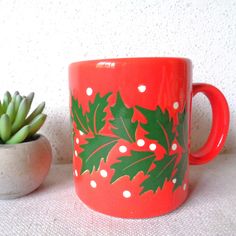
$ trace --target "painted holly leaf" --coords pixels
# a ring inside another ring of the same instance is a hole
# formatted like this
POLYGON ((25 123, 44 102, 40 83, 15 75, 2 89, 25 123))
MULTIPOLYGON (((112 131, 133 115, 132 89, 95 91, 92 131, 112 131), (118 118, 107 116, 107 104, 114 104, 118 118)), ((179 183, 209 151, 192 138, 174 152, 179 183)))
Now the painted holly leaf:
POLYGON ((117 135, 119 137, 128 141, 132 143, 135 142, 135 135, 138 123, 136 120, 136 122, 132 122, 132 118, 134 113, 134 109, 132 108, 127 108, 124 103, 119 93, 118 92, 115 105, 111 107, 111 111, 113 115, 114 119, 110 121, 114 128, 112 128, 113 133, 117 135))
POLYGON ((181 113, 179 113, 178 118, 178 122, 179 122, 177 126, 177 128, 178 134, 177 139, 180 145, 184 148, 186 147, 188 138, 188 129, 187 116, 186 109, 183 109, 185 110, 181 113))
POLYGON ((111 180, 111 184, 119 178, 126 175, 130 177, 131 181, 141 170, 146 175, 148 171, 155 158, 155 154, 152 152, 131 151, 131 156, 124 156, 119 158, 120 162, 118 162, 112 165, 111 168, 116 170, 111 180))
POLYGON ((148 132, 145 136, 150 139, 159 141, 157 142, 164 147, 167 153, 169 153, 170 147, 175 137, 175 135, 173 131, 173 121, 170 117, 168 111, 166 110, 163 112, 158 106, 156 110, 151 110, 137 106, 136 108, 146 117, 147 121, 146 123, 142 123, 141 125, 144 130, 148 132))
POLYGON ((147 174, 150 176, 145 180, 143 181, 141 185, 143 188, 141 194, 150 190, 154 191, 155 193, 158 189, 159 187, 161 190, 166 180, 170 180, 172 175, 177 155, 175 153, 175 155, 168 156, 170 155, 165 155, 163 159, 159 160, 155 160, 154 163, 157 166, 147 174))
POLYGON ((78 104, 78 102, 72 95, 72 113, 74 120, 76 124, 77 129, 81 131, 86 134, 90 131, 89 130, 87 122, 86 116, 87 115, 83 114, 82 106, 78 104))
POLYGON ((94 169, 98 170, 102 158, 106 163, 107 157, 110 151, 117 142, 119 140, 116 138, 111 137, 107 136, 97 135, 95 137, 85 139, 89 142, 80 146, 84 150, 78 156, 82 159, 82 163, 81 174, 88 170, 91 174, 94 169))
POLYGON ((185 175, 187 169, 188 161, 188 155, 187 153, 183 153, 181 159, 177 165, 177 170, 173 178, 174 179, 176 179, 175 185, 174 186, 173 191, 177 189, 178 187, 182 185, 185 175))
POLYGON ((107 100, 111 93, 109 93, 102 97, 98 93, 95 98, 93 103, 89 102, 89 112, 86 113, 88 120, 88 125, 90 129, 95 135, 99 133, 99 131, 103 128, 105 124, 105 120, 106 112, 104 112, 104 110, 107 106, 108 104, 107 100))

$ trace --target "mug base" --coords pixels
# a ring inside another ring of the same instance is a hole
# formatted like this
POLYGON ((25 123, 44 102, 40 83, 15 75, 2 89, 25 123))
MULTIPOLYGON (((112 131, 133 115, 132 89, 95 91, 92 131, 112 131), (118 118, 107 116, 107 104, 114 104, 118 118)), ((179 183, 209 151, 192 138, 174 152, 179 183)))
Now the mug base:
POLYGON ((177 196, 173 198, 170 202, 163 204, 159 204, 155 201, 155 197, 146 202, 146 205, 141 204, 139 205, 130 204, 128 207, 121 204, 115 204, 111 202, 107 202, 105 203, 106 207, 105 208, 103 203, 99 204, 99 200, 98 202, 99 197, 95 200, 90 201, 91 199, 82 195, 81 196, 77 190, 76 189, 76 193, 80 200, 86 207, 102 214, 110 216, 119 218, 138 219, 151 218, 161 216, 170 213, 174 211, 178 208, 186 201, 188 196, 188 191, 186 190, 183 195, 183 191, 181 194, 181 199, 177 196))

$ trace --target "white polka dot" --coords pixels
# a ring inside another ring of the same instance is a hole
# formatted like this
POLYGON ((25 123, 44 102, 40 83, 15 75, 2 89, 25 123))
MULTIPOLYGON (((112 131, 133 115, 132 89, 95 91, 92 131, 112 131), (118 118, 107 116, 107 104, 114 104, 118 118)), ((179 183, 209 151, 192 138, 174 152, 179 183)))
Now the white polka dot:
POLYGON ((97 187, 97 183, 93 180, 90 181, 90 185, 92 188, 96 188, 97 187))
POLYGON ((100 173, 101 176, 105 178, 108 176, 106 175, 108 175, 106 170, 101 170, 100 173))
POLYGON ((178 181, 176 179, 175 177, 172 181, 174 184, 178 181))
POLYGON ((76 144, 79 144, 79 140, 80 139, 76 138, 76 144))
POLYGON ((173 105, 173 107, 175 110, 179 108, 179 103, 178 102, 174 102, 173 105))
POLYGON ((76 170, 75 169, 74 173, 77 178, 78 176, 78 171, 76 170))
POLYGON ((174 151, 177 149, 177 144, 175 143, 173 143, 171 149, 172 147, 173 152, 174 151))
POLYGON ((84 134, 80 129, 79 131, 80 135, 83 135, 84 134))
POLYGON ((183 190, 185 191, 187 187, 187 185, 185 183, 183 186, 183 190))
POLYGON ((89 96, 91 96, 93 92, 93 89, 89 87, 86 89, 86 94, 89 96))
POLYGON ((144 92, 146 91, 146 86, 144 85, 139 85, 138 88, 139 92, 143 93, 144 92))
POLYGON ((145 141, 142 139, 138 139, 137 141, 137 145, 140 147, 144 146, 145 145, 145 141))
POLYGON ((127 151, 127 147, 123 145, 119 147, 119 151, 122 153, 125 153, 127 151))
POLYGON ((156 144, 153 143, 149 145, 149 149, 152 151, 156 150, 156 144))
POLYGON ((123 191, 123 197, 128 198, 132 197, 131 196, 131 192, 127 190, 123 191))
POLYGON ((75 149, 75 153, 74 151, 76 157, 78 157, 78 153, 75 149))

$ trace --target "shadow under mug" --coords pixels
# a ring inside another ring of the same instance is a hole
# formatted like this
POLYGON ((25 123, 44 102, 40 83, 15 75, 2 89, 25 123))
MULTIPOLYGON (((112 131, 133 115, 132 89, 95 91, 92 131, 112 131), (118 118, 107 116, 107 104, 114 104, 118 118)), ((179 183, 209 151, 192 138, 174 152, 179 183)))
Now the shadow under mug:
POLYGON ((229 111, 226 99, 218 89, 211 85, 202 83, 192 84, 192 67, 190 59, 178 58, 122 58, 120 59, 106 59, 76 62, 71 64, 69 69, 70 105, 73 129, 74 155, 73 161, 74 169, 74 181, 77 194, 83 202, 91 208, 102 213, 118 217, 131 218, 142 218, 158 216, 172 211, 182 204, 188 196, 189 164, 203 164, 213 159, 221 150, 225 142, 229 126, 229 111), (192 97, 198 93, 203 93, 209 99, 212 109, 212 127, 206 143, 196 153, 190 153, 190 138, 191 105, 192 97))

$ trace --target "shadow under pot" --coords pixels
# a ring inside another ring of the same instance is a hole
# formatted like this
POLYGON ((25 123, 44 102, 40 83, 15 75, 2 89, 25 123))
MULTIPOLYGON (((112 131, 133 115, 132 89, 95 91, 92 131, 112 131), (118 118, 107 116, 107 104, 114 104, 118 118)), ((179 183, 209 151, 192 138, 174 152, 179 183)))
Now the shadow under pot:
POLYGON ((47 138, 42 135, 35 135, 34 139, 30 141, 12 145, 8 144, 0 145, 0 199, 11 199, 21 197, 30 193, 39 187, 46 177, 49 171, 52 160, 52 151, 51 146, 47 138))

